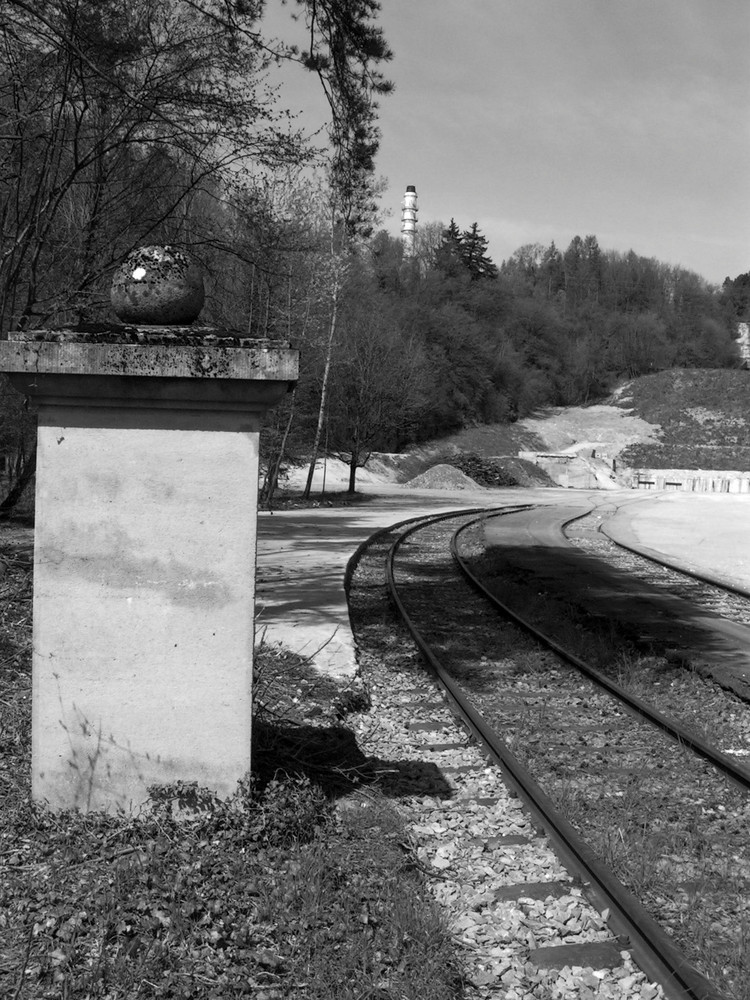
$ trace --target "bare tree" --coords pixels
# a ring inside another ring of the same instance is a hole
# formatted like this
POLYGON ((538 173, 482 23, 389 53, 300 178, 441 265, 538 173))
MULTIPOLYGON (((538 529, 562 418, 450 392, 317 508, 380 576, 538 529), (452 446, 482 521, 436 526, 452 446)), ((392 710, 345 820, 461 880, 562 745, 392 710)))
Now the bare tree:
POLYGON ((326 417, 334 347, 338 330, 338 320, 341 294, 349 264, 348 257, 348 248, 345 240, 341 245, 341 233, 337 232, 336 225, 332 223, 330 235, 330 255, 327 261, 326 274, 324 287, 330 292, 330 315, 326 340, 319 406, 306 483, 303 493, 305 499, 309 498, 322 435, 326 417))
POLYGON ((347 336, 341 347, 331 401, 331 432, 333 445, 346 453, 349 464, 348 493, 355 493, 357 468, 365 464, 372 450, 394 450, 410 440, 428 397, 430 382, 430 367, 420 339, 401 330, 396 320, 389 315, 386 303, 371 295, 362 294, 349 301, 346 318, 347 336))
POLYGON ((89 300, 101 276, 139 242, 159 240, 181 229, 191 197, 250 164, 288 162, 302 155, 301 136, 291 133, 258 80, 270 57, 262 47, 255 29, 261 6, 258 2, 151 0, 6 0, 0 34, 5 66, 0 73, 0 102, 7 120, 0 138, 0 215, 4 223, 0 259, 0 320, 3 326, 27 325, 72 308, 78 311, 89 300))
POLYGON ((263 0, 3 0, 0 28, 0 294, 0 336, 13 328, 94 319, 108 312, 107 277, 134 247, 147 242, 176 243, 194 249, 215 277, 216 293, 231 289, 232 301, 210 294, 207 312, 220 320, 246 313, 245 329, 264 337, 292 315, 288 236, 299 252, 298 231, 277 210, 266 181, 315 155, 264 81, 278 58, 295 59, 319 76, 332 109, 331 154, 345 224, 351 231, 371 207, 365 204, 378 137, 372 93, 389 89, 375 67, 390 54, 373 19, 379 6, 371 0, 297 0, 309 24, 310 50, 304 54, 262 35, 263 0), (247 274, 255 274, 250 300, 238 305, 247 274))

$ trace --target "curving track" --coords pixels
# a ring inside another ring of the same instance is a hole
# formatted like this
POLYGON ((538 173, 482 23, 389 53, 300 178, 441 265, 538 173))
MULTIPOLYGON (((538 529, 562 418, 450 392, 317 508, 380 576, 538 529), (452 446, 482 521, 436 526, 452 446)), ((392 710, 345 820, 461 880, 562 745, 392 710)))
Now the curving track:
MULTIPOLYGON (((709 999, 725 996, 691 966, 632 891, 626 890, 580 834, 592 828, 590 812, 573 826, 559 809, 560 789, 585 772, 589 801, 591 789, 629 802, 636 784, 646 801, 643 817, 653 816, 654 788, 670 787, 669 803, 662 795, 661 809, 672 808, 697 788, 716 799, 738 783, 748 787, 749 771, 708 742, 631 695, 614 708, 611 699, 625 693, 553 639, 553 645, 567 660, 565 671, 542 660, 542 667, 518 670, 518 641, 470 591, 445 553, 457 519, 444 516, 407 527, 395 541, 389 555, 387 572, 394 599, 459 714, 515 783, 566 858, 581 867, 599 905, 612 910, 615 929, 630 936, 645 971, 669 985, 668 996, 709 999), (589 681, 571 677, 568 663, 594 678, 608 693, 592 693, 589 681), (495 645, 513 646, 515 661, 497 656, 495 645), (666 740, 643 722, 651 718, 675 739, 666 740), (703 757, 698 764, 683 746, 690 742, 703 757), (712 773, 717 764, 731 781, 712 773), (619 784, 630 791, 602 792, 619 784), (534 753, 535 744, 546 752, 534 753)), ((563 535, 564 524, 589 513, 584 505, 573 508, 514 508, 484 520, 461 511, 462 543, 453 545, 465 576, 482 571, 528 608, 530 592, 544 588, 534 613, 543 618, 550 587, 567 598, 585 596, 595 605, 591 617, 608 619, 614 608, 629 626, 636 622, 651 643, 658 629, 663 641, 673 641, 682 614, 689 631, 677 635, 684 642, 700 633, 703 650, 716 657, 727 651, 738 633, 713 617, 675 603, 671 595, 660 595, 654 612, 652 594, 639 583, 628 590, 623 573, 614 573, 589 554, 577 550, 563 535), (485 541, 492 542, 492 560, 485 553, 485 541)), ((726 850, 737 849, 737 837, 728 837, 726 850)))
POLYGON ((601 553, 591 553, 571 544, 565 533, 566 526, 572 528, 588 513, 575 506, 538 507, 528 515, 493 520, 485 528, 485 546, 497 550, 507 576, 529 575, 550 595, 564 595, 566 600, 584 605, 590 615, 618 621, 634 641, 641 645, 649 643, 669 648, 689 659, 715 665, 723 670, 730 668, 738 677, 750 676, 750 630, 746 625, 724 618, 697 602, 696 587, 687 599, 675 593, 674 572, 662 588, 643 573, 636 574, 632 564, 616 564, 609 555, 603 558, 601 553))
POLYGON ((750 658, 748 654, 748 632, 739 626, 750 626, 750 589, 734 577, 726 580, 721 573, 661 554, 652 547, 639 542, 632 532, 623 527, 617 517, 620 505, 600 500, 594 509, 564 526, 567 540, 613 568, 625 574, 630 581, 638 580, 654 594, 683 598, 692 605, 692 613, 702 617, 703 624, 711 629, 718 616, 726 622, 723 639, 728 646, 739 644, 740 656, 707 655, 700 643, 694 644, 676 641, 673 655, 744 699, 750 701, 750 658))

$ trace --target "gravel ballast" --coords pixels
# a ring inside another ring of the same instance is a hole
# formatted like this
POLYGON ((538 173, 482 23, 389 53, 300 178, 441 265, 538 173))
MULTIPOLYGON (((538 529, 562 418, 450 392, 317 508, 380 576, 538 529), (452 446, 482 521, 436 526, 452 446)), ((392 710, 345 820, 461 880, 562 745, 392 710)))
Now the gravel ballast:
POLYGON ((423 668, 408 636, 392 615, 382 584, 382 546, 377 546, 357 566, 349 593, 352 622, 359 649, 361 677, 371 696, 371 710, 348 718, 364 753, 383 761, 383 781, 408 823, 415 861, 424 871, 434 896, 445 909, 446 919, 461 953, 470 996, 487 1000, 566 1000, 574 997, 583 1000, 655 1000, 665 994, 638 969, 624 943, 610 934, 605 917, 586 900, 582 887, 557 858, 546 837, 542 836, 501 774, 457 724, 423 668), (388 785, 388 761, 396 762, 394 785, 388 785))
POLYGON ((446 918, 464 959, 466 976, 477 997, 516 1000, 527 996, 560 1000, 567 997, 653 1000, 664 995, 634 964, 628 951, 611 935, 601 914, 584 898, 582 888, 557 858, 546 837, 540 834, 496 767, 489 765, 480 748, 469 744, 454 722, 446 704, 436 708, 434 690, 414 688, 418 667, 408 672, 370 665, 362 671, 372 699, 371 712, 350 720, 365 752, 385 760, 412 761, 417 775, 427 765, 432 794, 414 789, 399 796, 398 807, 408 822, 414 853, 438 902, 445 908, 446 918), (605 951, 581 952, 568 961, 566 945, 610 945, 605 951), (415 728, 415 719, 441 726, 439 732, 426 733, 415 728), (452 749, 432 749, 430 737, 460 744, 452 749), (557 962, 546 949, 563 947, 557 962))

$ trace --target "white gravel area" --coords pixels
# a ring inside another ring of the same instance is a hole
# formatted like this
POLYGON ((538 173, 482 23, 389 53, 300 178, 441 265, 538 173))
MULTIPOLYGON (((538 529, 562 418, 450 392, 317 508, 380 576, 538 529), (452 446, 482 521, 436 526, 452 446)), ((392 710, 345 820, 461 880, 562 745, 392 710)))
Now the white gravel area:
POLYGON ((406 487, 420 489, 438 489, 477 490, 482 488, 475 481, 458 469, 450 465, 442 463, 435 465, 423 473, 412 479, 405 484, 406 487))
POLYGON ((426 677, 424 689, 414 687, 421 675, 390 670, 380 678, 366 677, 373 703, 369 713, 349 718, 364 752, 382 759, 435 765, 436 780, 443 786, 433 794, 402 796, 397 803, 407 822, 415 861, 425 871, 431 891, 444 911, 461 956, 471 996, 481 1000, 656 1000, 665 996, 661 988, 649 981, 609 931, 604 916, 589 903, 544 836, 535 827, 514 792, 507 787, 498 768, 488 763, 481 748, 471 743, 426 677), (585 965, 552 963, 543 948, 608 942, 613 961, 585 965), (423 723, 433 723, 436 728, 422 729, 423 723), (548 895, 543 883, 551 883, 548 895))

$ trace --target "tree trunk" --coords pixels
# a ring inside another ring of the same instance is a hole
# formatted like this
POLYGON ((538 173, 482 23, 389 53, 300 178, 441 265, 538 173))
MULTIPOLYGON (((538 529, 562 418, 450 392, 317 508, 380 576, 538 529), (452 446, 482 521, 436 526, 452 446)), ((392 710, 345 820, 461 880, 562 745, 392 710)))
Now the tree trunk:
POLYGON ((351 495, 355 493, 356 472, 359 455, 359 436, 358 427, 355 431, 352 443, 352 448, 350 456, 349 471, 349 481, 347 493, 351 495))
POLYGON ((338 308, 339 280, 338 274, 335 280, 333 292, 332 313, 327 346, 318 418, 307 479, 303 495, 303 499, 309 499, 319 447, 325 419, 332 354, 333 343, 336 330, 338 308))
POLYGON ((292 425, 295 413, 296 391, 296 386, 292 393, 292 399, 290 411, 282 438, 279 447, 278 454, 273 466, 268 482, 268 489, 266 497, 266 503, 269 510, 272 508, 273 497, 278 482, 278 478, 285 451, 287 441, 292 425))
POLYGON ((20 474, 7 495, 0 505, 0 519, 7 519, 11 516, 21 497, 25 489, 35 472, 36 468, 36 448, 35 445, 25 459, 20 474))
POLYGON ((355 452, 352 452, 350 460, 349 475, 349 481, 347 493, 353 495, 356 491, 355 487, 357 464, 357 456, 355 452))

